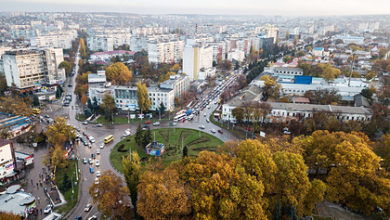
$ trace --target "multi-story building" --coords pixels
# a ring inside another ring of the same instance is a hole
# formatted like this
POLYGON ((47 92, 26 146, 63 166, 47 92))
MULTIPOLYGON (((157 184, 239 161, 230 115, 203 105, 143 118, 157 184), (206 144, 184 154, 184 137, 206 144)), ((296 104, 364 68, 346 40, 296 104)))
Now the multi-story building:
POLYGON ((160 88, 165 89, 170 89, 174 90, 174 93, 175 97, 181 97, 181 94, 184 92, 189 90, 190 83, 190 79, 188 76, 184 75, 174 75, 169 77, 171 78, 161 83, 160 84, 160 88))
MULTIPOLYGON (((98 86, 89 86, 89 97, 92 101, 95 97, 99 104, 101 104, 103 97, 105 93, 110 93, 115 100, 116 105, 118 109, 123 110, 130 111, 134 111, 139 110, 137 99, 137 87, 117 86, 104 86, 106 87, 98 86)), ((174 103, 175 91, 172 89, 167 89, 155 87, 148 87, 148 94, 152 104, 150 107, 150 110, 155 110, 160 107, 161 103, 165 106, 166 110, 171 111, 174 109, 174 103)))
POLYGON ((62 83, 65 79, 65 70, 57 68, 63 60, 63 56, 62 49, 58 48, 48 48, 50 49, 38 50, 29 50, 7 51, 3 56, 3 63, 7 84, 9 86, 15 85, 19 89, 29 88, 39 86, 44 83, 51 84, 62 83))
POLYGON ((65 31, 61 33, 57 34, 53 34, 41 36, 32 37, 30 40, 31 46, 40 48, 53 47, 66 49, 70 49, 72 46, 72 42, 77 36, 77 31, 73 30, 69 30, 71 31, 65 31))
POLYGON ((150 40, 148 43, 147 49, 149 61, 151 63, 167 63, 178 62, 182 59, 183 55, 183 53, 184 41, 180 40, 150 40))
POLYGON ((143 50, 147 51, 148 47, 148 39, 144 37, 132 36, 130 39, 130 50, 132 51, 139 52, 143 50))
MULTIPOLYGON (((205 47, 201 46, 198 44, 194 44, 194 42, 190 41, 189 41, 185 47, 184 49, 183 56, 183 72, 189 76, 191 81, 200 79, 199 78, 199 72, 204 72, 208 69, 212 68, 213 56, 213 47, 209 46, 210 47, 205 47)), ((201 77, 203 78, 207 77, 206 75, 205 77, 201 77)))
POLYGON ((95 36, 88 37, 87 40, 87 45, 90 50, 95 51, 100 51, 98 50, 107 51, 111 51, 113 50, 114 44, 113 38, 105 35, 93 35, 95 36))

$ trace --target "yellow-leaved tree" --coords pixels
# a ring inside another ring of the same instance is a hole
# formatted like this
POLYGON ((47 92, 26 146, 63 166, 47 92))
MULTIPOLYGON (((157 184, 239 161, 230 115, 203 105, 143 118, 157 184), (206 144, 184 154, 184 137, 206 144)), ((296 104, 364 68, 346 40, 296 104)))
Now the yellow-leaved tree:
POLYGON ((136 90, 137 95, 137 99, 138 105, 141 111, 146 112, 144 111, 148 111, 152 103, 149 97, 148 91, 145 84, 140 81, 138 81, 137 86, 137 92, 136 90))
POLYGON ((130 82, 132 78, 132 74, 128 67, 121 62, 116 62, 108 67, 105 72, 107 79, 113 83, 114 84, 121 85, 125 85, 129 82, 130 82))

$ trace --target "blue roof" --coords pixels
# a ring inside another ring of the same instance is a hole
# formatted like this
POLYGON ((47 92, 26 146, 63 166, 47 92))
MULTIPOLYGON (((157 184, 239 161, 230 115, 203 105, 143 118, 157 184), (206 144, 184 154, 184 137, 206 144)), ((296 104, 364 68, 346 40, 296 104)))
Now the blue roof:
POLYGON ((323 50, 325 48, 321 47, 315 47, 314 50, 323 50))
POLYGON ((304 84, 308 85, 312 83, 312 76, 295 76, 295 78, 294 83, 297 84, 304 84))

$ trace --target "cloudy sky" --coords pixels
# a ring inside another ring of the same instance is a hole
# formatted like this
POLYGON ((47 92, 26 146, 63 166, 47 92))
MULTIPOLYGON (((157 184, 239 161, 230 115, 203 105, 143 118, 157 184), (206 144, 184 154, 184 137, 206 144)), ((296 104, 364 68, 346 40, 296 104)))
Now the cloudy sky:
POLYGON ((145 14, 170 14, 175 13, 182 14, 186 13, 203 14, 241 14, 264 15, 290 15, 294 16, 299 15, 346 15, 369 14, 390 14, 390 0, 0 0, 0 11, 55 11, 78 12, 125 12, 145 14))

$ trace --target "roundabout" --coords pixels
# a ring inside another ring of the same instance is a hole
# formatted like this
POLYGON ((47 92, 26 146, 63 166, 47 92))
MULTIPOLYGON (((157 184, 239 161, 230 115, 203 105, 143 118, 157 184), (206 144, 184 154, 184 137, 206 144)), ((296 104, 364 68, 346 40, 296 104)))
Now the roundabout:
MULTIPOLYGON (((150 130, 152 141, 155 141, 164 145, 164 150, 161 156, 148 155, 145 146, 137 145, 135 138, 136 134, 125 138, 115 145, 110 154, 110 161, 113 167, 122 173, 122 157, 128 155, 130 151, 136 151, 139 155, 142 162, 146 161, 150 158, 158 160, 167 165, 173 161, 182 159, 183 153, 183 148, 186 146, 188 150, 188 156, 197 156, 202 150, 216 151, 218 147, 223 145, 223 141, 212 135, 198 130, 186 128, 161 128, 150 130)), ((148 131, 142 131, 143 135, 148 131)))

